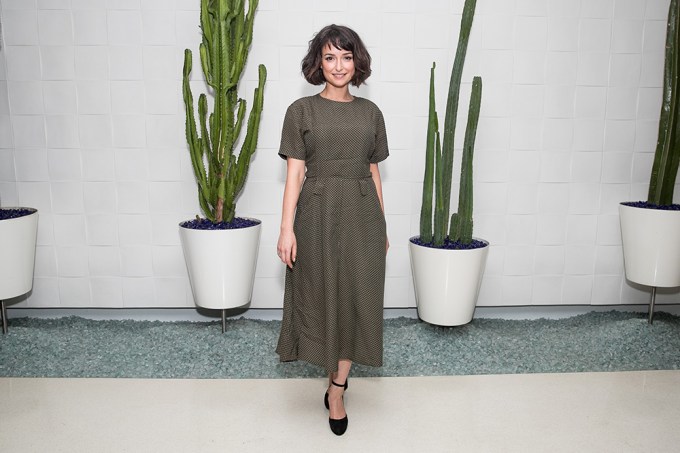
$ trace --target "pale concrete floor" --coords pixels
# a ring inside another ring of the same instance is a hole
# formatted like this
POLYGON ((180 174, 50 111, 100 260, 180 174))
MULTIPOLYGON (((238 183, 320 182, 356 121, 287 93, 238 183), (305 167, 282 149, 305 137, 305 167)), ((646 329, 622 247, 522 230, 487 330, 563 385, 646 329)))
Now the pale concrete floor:
POLYGON ((680 371, 635 372, 351 379, 345 402, 350 421, 347 434, 338 438, 329 431, 323 400, 325 379, 258 380, 180 380, 0 378, 0 452, 22 452, 391 452, 680 452, 680 371))

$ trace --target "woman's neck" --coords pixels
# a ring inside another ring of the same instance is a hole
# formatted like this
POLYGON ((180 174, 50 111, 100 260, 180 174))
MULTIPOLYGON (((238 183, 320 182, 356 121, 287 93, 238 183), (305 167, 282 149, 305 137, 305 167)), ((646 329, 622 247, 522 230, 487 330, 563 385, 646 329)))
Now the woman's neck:
POLYGON ((354 98, 350 93, 348 87, 346 86, 342 88, 333 87, 333 86, 327 83, 324 89, 321 91, 320 96, 326 99, 341 102, 351 102, 354 98))

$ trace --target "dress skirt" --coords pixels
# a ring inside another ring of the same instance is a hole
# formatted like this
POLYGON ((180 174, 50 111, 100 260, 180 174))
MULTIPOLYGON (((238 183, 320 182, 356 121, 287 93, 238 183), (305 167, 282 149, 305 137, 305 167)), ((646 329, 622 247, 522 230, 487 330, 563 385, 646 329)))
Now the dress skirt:
POLYGON ((385 221, 372 178, 317 177, 306 179, 299 199, 294 228, 298 245, 297 258, 293 268, 286 271, 283 321, 277 349, 281 361, 302 360, 323 367, 329 373, 337 370, 338 360, 344 359, 370 366, 382 366, 383 336, 383 304, 385 273, 386 233, 385 221))

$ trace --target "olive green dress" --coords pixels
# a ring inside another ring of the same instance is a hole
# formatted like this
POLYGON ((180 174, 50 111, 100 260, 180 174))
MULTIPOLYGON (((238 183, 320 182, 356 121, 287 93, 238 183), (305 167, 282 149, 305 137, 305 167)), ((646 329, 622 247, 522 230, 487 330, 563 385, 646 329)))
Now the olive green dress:
POLYGON ((284 121, 279 155, 284 158, 290 157, 306 161, 306 178, 299 197, 294 224, 297 243, 297 259, 292 269, 286 268, 283 320, 277 350, 281 361, 303 360, 322 367, 328 372, 336 371, 339 358, 371 366, 382 366, 383 344, 383 304, 385 273, 386 233, 385 221, 368 163, 377 163, 388 157, 388 147, 382 112, 370 101, 356 96, 352 102, 336 102, 315 95, 297 100, 288 108, 284 121))

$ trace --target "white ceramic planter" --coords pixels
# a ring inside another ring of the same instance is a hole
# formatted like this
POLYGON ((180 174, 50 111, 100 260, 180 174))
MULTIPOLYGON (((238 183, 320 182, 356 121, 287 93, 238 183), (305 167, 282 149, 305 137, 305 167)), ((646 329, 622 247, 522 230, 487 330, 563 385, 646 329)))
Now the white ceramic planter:
POLYGON ((261 223, 251 227, 228 230, 197 230, 180 227, 180 236, 195 302, 199 307, 223 310, 243 306, 251 300, 257 260, 261 228, 261 223))
POLYGON ((626 279, 635 283, 655 287, 675 287, 680 286, 680 211, 672 211, 638 208, 620 204, 619 208, 626 279))
POLYGON ((0 208, 1 209, 27 209, 34 212, 32 214, 17 218, 0 220, 0 300, 10 299, 27 293, 32 290, 33 283, 38 217, 38 211, 32 208, 0 208))
POLYGON ((486 246, 482 248, 466 250, 448 250, 431 248, 417 245, 409 241, 409 249, 414 282, 418 314, 423 321, 440 326, 454 326, 466 324, 472 320, 482 279, 489 248, 488 241, 486 246))

